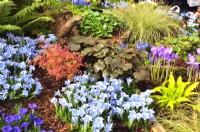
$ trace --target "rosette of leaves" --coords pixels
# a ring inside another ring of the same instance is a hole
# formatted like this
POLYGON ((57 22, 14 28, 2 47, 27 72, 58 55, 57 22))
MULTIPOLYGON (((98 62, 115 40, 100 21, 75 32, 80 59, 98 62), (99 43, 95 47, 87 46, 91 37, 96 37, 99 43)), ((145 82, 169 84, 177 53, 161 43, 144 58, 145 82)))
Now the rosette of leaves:
POLYGON ((190 106, 192 101, 190 98, 193 95, 198 95, 198 92, 194 92, 194 91, 197 87, 199 84, 199 82, 193 82, 195 83, 187 82, 183 82, 181 76, 178 77, 177 81, 175 81, 174 77, 172 73, 173 72, 171 72, 168 80, 164 81, 161 86, 159 86, 153 89, 153 93, 159 93, 152 96, 152 97, 156 99, 160 107, 164 107, 169 108, 173 111, 175 106, 177 106, 181 104, 181 103, 185 103, 190 106))
POLYGON ((107 38, 112 37, 112 33, 122 28, 124 24, 115 17, 114 16, 109 14, 109 15, 104 13, 96 12, 89 11, 83 18, 83 21, 81 23, 79 28, 81 33, 85 35, 100 36, 98 37, 107 38))
POLYGON ((129 74, 131 74, 136 67, 138 66, 137 64, 142 60, 141 58, 146 56, 147 55, 145 51, 139 50, 137 51, 133 45, 123 48, 119 45, 115 44, 98 44, 94 45, 91 45, 83 49, 81 52, 84 56, 90 56, 95 58, 97 59, 94 59, 98 61, 94 62, 93 68, 95 72, 96 73, 101 72, 103 76, 108 76, 116 78, 117 77, 120 75, 129 74))
POLYGON ((196 49, 200 43, 200 38, 197 33, 194 33, 190 36, 180 36, 176 38, 177 37, 166 37, 162 40, 158 42, 155 43, 156 46, 164 45, 165 46, 172 46, 174 51, 180 55, 187 55, 186 53, 190 52, 191 53, 196 53, 196 49))

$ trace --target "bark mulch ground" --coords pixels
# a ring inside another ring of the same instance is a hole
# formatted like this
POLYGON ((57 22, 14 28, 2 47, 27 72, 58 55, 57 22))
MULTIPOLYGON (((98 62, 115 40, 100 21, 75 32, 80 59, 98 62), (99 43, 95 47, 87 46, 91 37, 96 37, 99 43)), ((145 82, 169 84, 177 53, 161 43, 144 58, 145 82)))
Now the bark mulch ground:
POLYGON ((41 91, 40 95, 30 100, 26 99, 22 99, 13 101, 0 102, 0 109, 6 113, 9 113, 17 103, 22 103, 23 107, 28 107, 28 104, 33 103, 37 104, 38 105, 38 109, 36 110, 37 114, 38 117, 44 120, 44 123, 42 128, 46 130, 53 130, 56 132, 68 132, 70 131, 70 127, 71 125, 64 122, 63 122, 57 118, 54 105, 50 102, 50 99, 53 98, 54 94, 57 90, 62 88, 64 85, 64 80, 56 81, 54 77, 49 76, 46 71, 40 68, 36 68, 36 70, 34 73, 34 77, 37 77, 42 85, 43 87, 42 91, 41 91))

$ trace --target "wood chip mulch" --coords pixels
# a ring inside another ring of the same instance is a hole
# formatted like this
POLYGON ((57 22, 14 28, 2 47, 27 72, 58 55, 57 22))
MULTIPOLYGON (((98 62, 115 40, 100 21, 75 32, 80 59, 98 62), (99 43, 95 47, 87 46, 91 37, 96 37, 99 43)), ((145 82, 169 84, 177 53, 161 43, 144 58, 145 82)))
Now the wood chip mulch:
POLYGON ((31 103, 34 103, 38 105, 38 109, 36 110, 37 114, 38 117, 44 120, 44 124, 42 125, 42 129, 47 130, 52 130, 56 132, 69 132, 70 130, 71 124, 68 124, 64 122, 57 118, 55 111, 55 107, 54 106, 50 101, 54 96, 54 94, 58 89, 62 90, 61 89, 64 85, 64 80, 56 81, 54 77, 49 76, 46 71, 40 68, 36 67, 36 71, 33 73, 34 77, 37 77, 42 85, 43 87, 42 91, 41 91, 40 95, 30 100, 26 99, 22 99, 13 101, 4 101, 0 102, 0 108, 3 112, 8 113, 12 112, 13 107, 18 103, 22 103, 23 107, 29 107, 27 106, 31 103))

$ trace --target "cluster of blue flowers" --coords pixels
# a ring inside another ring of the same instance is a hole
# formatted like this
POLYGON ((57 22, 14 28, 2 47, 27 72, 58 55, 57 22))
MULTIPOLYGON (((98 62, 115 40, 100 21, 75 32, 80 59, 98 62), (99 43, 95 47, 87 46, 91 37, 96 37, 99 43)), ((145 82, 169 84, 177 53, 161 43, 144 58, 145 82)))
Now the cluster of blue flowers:
POLYGON ((39 94, 42 88, 37 78, 33 78, 32 72, 33 70, 34 72, 35 68, 34 66, 29 64, 33 58, 37 56, 40 51, 38 50, 37 49, 37 45, 39 41, 45 42, 49 42, 50 44, 50 41, 55 40, 55 37, 51 34, 48 39, 44 40, 43 36, 37 39, 32 39, 28 37, 18 37, 11 34, 7 34, 8 38, 8 40, 7 40, 0 38, 0 100, 11 99, 16 99, 22 97, 31 97, 39 94))
MULTIPOLYGON (((111 78, 111 79, 104 78, 104 81, 99 81, 95 83, 93 78, 88 75, 84 74, 81 76, 74 76, 74 82, 71 84, 69 80, 64 83, 68 86, 62 88, 62 92, 64 92, 63 96, 60 91, 55 92, 55 97, 50 100, 55 105, 57 114, 63 119, 70 121, 79 126, 77 127, 83 131, 91 131, 98 132, 103 131, 108 132, 112 131, 113 125, 114 127, 113 117, 116 116, 122 120, 126 120, 127 124, 126 125, 130 128, 135 127, 139 127, 138 125, 141 120, 146 122, 151 121, 155 121, 154 111, 148 107, 154 101, 149 97, 152 91, 148 90, 143 92, 139 95, 138 94, 134 94, 130 96, 123 92, 121 85, 123 81, 119 79, 115 79, 111 78)), ((127 82, 129 86, 132 80, 132 79, 128 78, 127 82)))
POLYGON ((116 3, 112 3, 108 1, 102 2, 101 3, 102 6, 106 8, 124 8, 128 7, 128 3, 126 2, 122 2, 124 1, 120 0, 120 2, 116 3))
POLYGON ((7 115, 0 110, 0 128, 2 131, 3 132, 19 132, 23 131, 24 132, 28 131, 41 132, 53 132, 52 130, 48 131, 43 130, 39 130, 41 129, 41 125, 43 124, 43 120, 40 120, 42 119, 36 117, 34 113, 35 113, 35 109, 37 109, 37 105, 35 104, 29 104, 29 106, 31 109, 31 113, 28 113, 28 109, 26 108, 20 108, 22 109, 18 110, 18 113, 14 115, 9 114, 7 115))
POLYGON ((72 0, 72 3, 76 5, 89 6, 90 6, 90 3, 88 2, 85 1, 87 0, 72 0))
POLYGON ((138 42, 136 42, 136 49, 140 50, 138 49, 144 49, 144 50, 148 48, 150 48, 150 44, 146 43, 142 42, 144 43, 138 42))

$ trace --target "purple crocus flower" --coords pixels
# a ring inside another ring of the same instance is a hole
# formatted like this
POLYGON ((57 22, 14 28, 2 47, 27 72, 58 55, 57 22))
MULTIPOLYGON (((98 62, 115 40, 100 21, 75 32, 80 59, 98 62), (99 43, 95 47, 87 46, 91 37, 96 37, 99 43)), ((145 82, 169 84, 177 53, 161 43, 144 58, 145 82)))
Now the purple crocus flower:
POLYGON ((12 129, 12 127, 10 126, 5 126, 2 128, 2 132, 10 132, 12 129))
POLYGON ((195 55, 189 54, 188 55, 189 61, 185 63, 187 64, 192 65, 198 65, 200 63, 196 62, 196 55, 194 54, 195 55))
POLYGON ((23 115, 27 114, 28 110, 27 108, 21 108, 19 111, 20 114, 23 115))
POLYGON ((151 53, 152 51, 153 56, 157 57, 158 55, 158 48, 157 47, 153 45, 151 48, 151 53))
POLYGON ((165 55, 164 51, 165 53, 165 49, 164 46, 160 46, 158 49, 158 57, 160 57, 160 58, 164 56, 165 55))
POLYGON ((169 55, 172 53, 173 48, 171 47, 167 47, 169 48, 165 48, 164 51, 164 56, 169 55))
POLYGON ((171 58, 175 60, 179 59, 178 58, 178 55, 175 53, 171 53, 171 58))
POLYGON ((200 48, 197 48, 196 50, 198 55, 200 55, 200 48))
POLYGON ((0 116, 2 114, 2 110, 0 110, 0 116))

